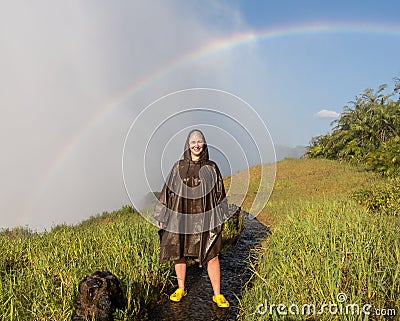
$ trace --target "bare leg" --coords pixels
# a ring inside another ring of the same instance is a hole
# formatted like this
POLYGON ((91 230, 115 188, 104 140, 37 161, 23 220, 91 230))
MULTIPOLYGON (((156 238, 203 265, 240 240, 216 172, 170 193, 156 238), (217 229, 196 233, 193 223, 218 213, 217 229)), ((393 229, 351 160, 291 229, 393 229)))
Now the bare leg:
POLYGON ((220 293, 220 265, 218 256, 216 256, 208 262, 208 268, 207 266, 208 273, 211 283, 214 293, 214 295, 219 295, 220 293))
POLYGON ((181 258, 180 260, 174 261, 174 265, 177 278, 178 282, 178 287, 183 290, 185 289, 186 268, 186 262, 185 258, 181 258))

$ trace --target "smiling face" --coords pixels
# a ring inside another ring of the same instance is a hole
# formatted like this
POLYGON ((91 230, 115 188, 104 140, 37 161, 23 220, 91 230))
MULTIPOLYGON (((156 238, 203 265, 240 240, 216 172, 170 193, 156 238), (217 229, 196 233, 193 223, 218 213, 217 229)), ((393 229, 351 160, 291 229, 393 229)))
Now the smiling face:
POLYGON ((194 132, 190 135, 189 140, 189 144, 191 155, 191 157, 193 161, 197 161, 199 159, 201 154, 203 150, 204 144, 204 139, 200 132, 194 132))

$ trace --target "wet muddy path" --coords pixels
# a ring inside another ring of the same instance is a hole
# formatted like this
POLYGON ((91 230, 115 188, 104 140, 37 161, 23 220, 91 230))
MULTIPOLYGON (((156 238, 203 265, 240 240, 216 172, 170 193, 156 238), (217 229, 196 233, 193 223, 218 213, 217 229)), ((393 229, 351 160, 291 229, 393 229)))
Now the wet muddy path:
POLYGON ((205 268, 200 268, 197 264, 188 267, 186 280, 187 296, 183 298, 181 302, 177 303, 171 302, 168 295, 175 290, 171 289, 168 294, 164 295, 160 303, 147 312, 146 320, 202 321, 205 320, 236 320, 236 316, 238 312, 238 297, 240 298, 241 290, 245 283, 249 280, 251 273, 249 269, 250 250, 256 246, 259 241, 268 235, 269 230, 255 219, 250 219, 246 213, 244 214, 244 227, 236 243, 231 249, 220 255, 221 273, 221 291, 230 303, 230 307, 227 309, 218 308, 212 301, 213 291, 205 268))

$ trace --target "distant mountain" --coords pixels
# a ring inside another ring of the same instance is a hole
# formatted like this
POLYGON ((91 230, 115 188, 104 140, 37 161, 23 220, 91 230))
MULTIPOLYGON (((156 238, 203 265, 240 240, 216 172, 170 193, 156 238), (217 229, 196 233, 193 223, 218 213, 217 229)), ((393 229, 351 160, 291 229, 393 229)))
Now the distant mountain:
POLYGON ((282 146, 277 145, 275 148, 276 155, 277 161, 283 160, 285 158, 294 158, 298 159, 302 157, 305 153, 306 151, 306 147, 304 146, 298 146, 294 147, 282 146))

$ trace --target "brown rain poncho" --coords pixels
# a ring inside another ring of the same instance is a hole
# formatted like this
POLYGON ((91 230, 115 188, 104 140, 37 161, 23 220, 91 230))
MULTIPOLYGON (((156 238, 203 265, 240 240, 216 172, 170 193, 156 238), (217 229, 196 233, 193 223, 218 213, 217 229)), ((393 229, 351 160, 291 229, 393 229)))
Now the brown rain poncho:
POLYGON ((228 207, 222 177, 218 167, 215 162, 209 160, 207 144, 204 142, 203 150, 197 162, 192 161, 189 146, 189 135, 185 143, 184 159, 175 163, 164 185, 153 215, 156 220, 163 223, 162 228, 159 232, 160 236, 160 262, 166 262, 172 260, 177 260, 183 257, 191 257, 200 262, 200 266, 205 264, 211 259, 218 255, 222 246, 222 225, 228 214, 228 207))

